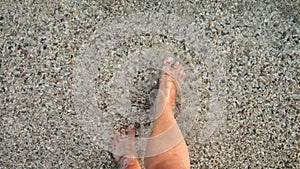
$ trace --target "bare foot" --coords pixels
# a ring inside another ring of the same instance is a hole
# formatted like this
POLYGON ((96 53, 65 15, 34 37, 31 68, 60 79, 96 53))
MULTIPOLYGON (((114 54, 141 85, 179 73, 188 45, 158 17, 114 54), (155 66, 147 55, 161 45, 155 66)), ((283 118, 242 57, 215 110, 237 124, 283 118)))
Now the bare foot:
POLYGON ((135 137, 136 129, 134 125, 132 124, 128 126, 127 130, 127 134, 126 135, 126 130, 127 129, 123 128, 119 131, 121 132, 117 134, 112 143, 112 152, 115 159, 119 165, 122 169, 131 168, 140 168, 140 166, 136 158, 137 155, 135 145, 135 137))
POLYGON ((187 147, 186 143, 178 126, 175 118, 173 112, 176 96, 186 76, 184 72, 183 66, 178 62, 174 62, 172 58, 166 58, 164 61, 160 79, 159 92, 156 99, 154 107, 154 114, 156 118, 154 122, 152 132, 148 141, 146 152, 145 164, 146 168, 152 169, 159 168, 190 168, 189 162, 189 156, 187 147))
POLYGON ((155 117, 157 118, 164 110, 164 109, 169 107, 173 108, 175 103, 176 96, 179 91, 182 84, 186 76, 183 66, 178 62, 174 63, 173 58, 169 57, 164 60, 160 78, 159 89, 154 107, 155 113, 155 117))

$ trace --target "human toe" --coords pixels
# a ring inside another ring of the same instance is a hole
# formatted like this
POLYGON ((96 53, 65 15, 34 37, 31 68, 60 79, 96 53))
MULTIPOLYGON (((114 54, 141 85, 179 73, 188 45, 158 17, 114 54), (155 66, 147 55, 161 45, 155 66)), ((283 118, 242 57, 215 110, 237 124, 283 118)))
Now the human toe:
POLYGON ((125 136, 126 134, 126 129, 125 128, 121 128, 120 131, 121 136, 125 136))
POLYGON ((164 61, 164 65, 169 66, 173 63, 173 58, 171 57, 167 57, 164 61))
POLYGON ((179 65, 180 65, 179 62, 176 62, 173 66, 174 69, 177 70, 179 65))
POLYGON ((183 71, 180 75, 180 79, 184 80, 186 77, 185 71, 184 73, 183 71))
POLYGON ((136 132, 136 128, 134 124, 130 124, 127 129, 128 131, 128 136, 131 137, 135 137, 136 132))

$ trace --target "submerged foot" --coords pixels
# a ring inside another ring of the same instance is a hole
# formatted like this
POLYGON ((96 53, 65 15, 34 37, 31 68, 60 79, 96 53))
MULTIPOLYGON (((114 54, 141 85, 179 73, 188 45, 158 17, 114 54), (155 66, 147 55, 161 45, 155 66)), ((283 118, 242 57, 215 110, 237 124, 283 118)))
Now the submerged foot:
POLYGON ((172 108, 174 107, 176 96, 178 92, 180 89, 180 87, 184 81, 186 75, 184 71, 183 65, 178 62, 174 62, 173 58, 169 57, 164 60, 162 68, 161 75, 159 82, 159 92, 156 99, 155 106, 155 115, 156 117, 160 115, 163 111, 164 109, 169 107, 172 108))
POLYGON ((172 58, 166 58, 163 63, 159 87, 159 91, 156 98, 153 112, 155 117, 151 134, 147 144, 146 153, 146 157, 145 162, 146 168, 189 168, 189 157, 185 141, 174 116, 174 112, 175 102, 176 96, 186 76, 183 66, 178 62, 174 62, 172 58))
POLYGON ((112 152, 115 159, 119 165, 122 169, 128 168, 129 166, 133 166, 137 165, 137 168, 139 168, 139 166, 138 162, 136 158, 137 155, 135 145, 135 137, 136 129, 134 125, 132 124, 128 126, 127 130, 127 134, 126 135, 126 130, 127 129, 123 128, 119 131, 121 132, 117 134, 112 143, 112 152))
POLYGON ((175 101, 176 95, 180 88, 186 76, 185 72, 184 71, 183 65, 178 62, 175 62, 174 64, 173 58, 169 57, 164 60, 162 70, 160 79, 159 90, 163 92, 170 103, 174 103, 175 101))

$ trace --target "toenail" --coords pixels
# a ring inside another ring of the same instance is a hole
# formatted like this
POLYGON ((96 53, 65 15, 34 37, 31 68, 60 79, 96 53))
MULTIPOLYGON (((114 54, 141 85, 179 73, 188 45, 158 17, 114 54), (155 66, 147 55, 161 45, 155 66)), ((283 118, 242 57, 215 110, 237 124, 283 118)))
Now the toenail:
POLYGON ((130 124, 129 127, 129 129, 135 129, 135 128, 134 124, 130 124))
POLYGON ((180 62, 176 62, 173 67, 176 68, 178 67, 179 63, 180 62))
POLYGON ((168 57, 165 61, 166 64, 170 64, 173 60, 173 58, 172 57, 168 57))
POLYGON ((125 135, 126 133, 126 131, 123 127, 120 131, 121 136, 122 135, 125 135))

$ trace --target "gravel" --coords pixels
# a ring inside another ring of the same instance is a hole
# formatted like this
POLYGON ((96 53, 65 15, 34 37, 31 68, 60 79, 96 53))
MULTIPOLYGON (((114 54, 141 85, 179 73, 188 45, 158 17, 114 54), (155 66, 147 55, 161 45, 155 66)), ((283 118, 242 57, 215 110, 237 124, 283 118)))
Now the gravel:
POLYGON ((300 48, 299 41, 299 1, 220 1, 136 1, 132 0, 115 2, 111 0, 95 1, 76 0, 34 1, 28 0, 20 2, 2 0, 0 4, 0 118, 0 168, 118 168, 109 151, 103 144, 110 141, 110 136, 106 136, 107 140, 101 140, 101 136, 110 134, 115 130, 134 122, 139 125, 139 136, 145 136, 151 128, 148 116, 144 116, 145 112, 149 114, 150 93, 157 85, 158 69, 146 69, 148 64, 155 68, 164 56, 171 55, 180 60, 188 67, 190 80, 186 85, 193 84, 194 88, 184 91, 177 106, 183 110, 193 110, 194 114, 179 113, 177 119, 184 132, 190 153, 191 168, 300 168, 299 107, 300 48), (134 83, 126 86, 115 86, 121 78, 133 78, 134 83), (117 96, 131 96, 122 98, 119 104, 115 103, 117 96), (134 68, 132 74, 121 74, 125 71, 129 72, 134 68), (157 50, 157 56, 150 55, 157 50), (96 108, 99 112, 91 112, 96 108), (122 89, 120 94, 116 89, 122 89), (105 128, 109 123, 111 128, 105 128), (94 67, 87 68, 95 63, 94 67))

